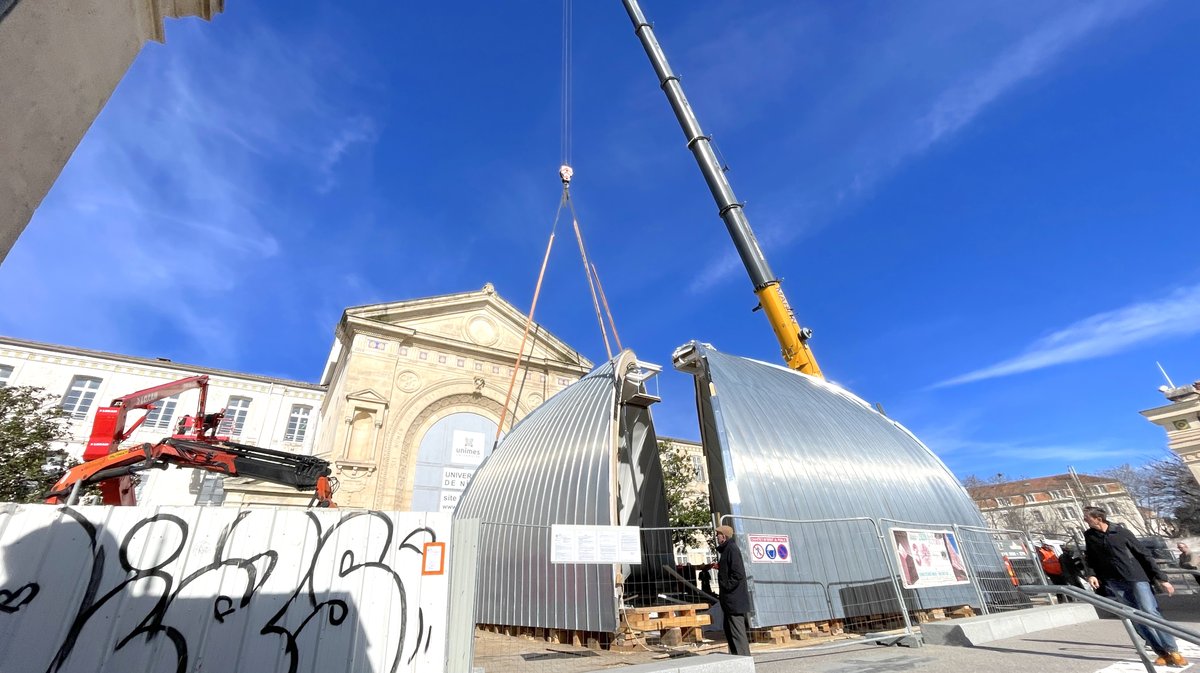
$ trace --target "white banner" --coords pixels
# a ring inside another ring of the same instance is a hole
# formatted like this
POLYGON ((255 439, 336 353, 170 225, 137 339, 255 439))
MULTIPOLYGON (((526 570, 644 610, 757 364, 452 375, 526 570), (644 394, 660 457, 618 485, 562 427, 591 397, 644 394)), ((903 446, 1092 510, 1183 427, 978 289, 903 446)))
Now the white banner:
POLYGON ((452 434, 452 453, 451 462, 456 464, 479 465, 485 457, 485 438, 484 433, 459 430, 454 430, 452 434))
POLYGON ((891 533, 896 551, 903 587, 910 589, 969 583, 967 574, 954 533, 947 531, 902 529, 892 529, 891 533))
POLYGON ((461 491, 454 491, 442 490, 440 500, 440 511, 444 513, 453 513, 455 510, 462 494, 461 491))
POLYGON ((464 490, 476 470, 461 468, 447 467, 443 469, 443 478, 442 489, 464 490))
POLYGON ((597 564, 624 563, 637 565, 641 563, 640 528, 632 526, 560 525, 551 525, 552 541, 551 562, 557 564, 597 564))

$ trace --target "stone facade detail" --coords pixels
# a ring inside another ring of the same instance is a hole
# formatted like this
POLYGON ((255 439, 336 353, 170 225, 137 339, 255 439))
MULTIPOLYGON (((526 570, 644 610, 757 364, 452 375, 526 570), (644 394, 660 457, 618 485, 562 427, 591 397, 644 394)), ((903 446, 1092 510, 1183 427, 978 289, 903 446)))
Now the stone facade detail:
POLYGON ((1181 458, 1189 467, 1194 477, 1200 482, 1200 381, 1187 386, 1172 388, 1164 386, 1161 390, 1171 404, 1140 412, 1143 416, 1166 431, 1169 449, 1181 458))
MULTIPOLYGON (((335 340, 321 382, 326 388, 315 452, 333 463, 339 483, 338 506, 410 510, 420 443, 437 423, 456 414, 469 414, 498 424, 525 324, 525 316, 488 286, 480 291, 346 309, 335 331, 335 340)), ((520 369, 505 428, 532 408, 588 372, 593 363, 541 328, 525 347, 524 369, 520 369)))

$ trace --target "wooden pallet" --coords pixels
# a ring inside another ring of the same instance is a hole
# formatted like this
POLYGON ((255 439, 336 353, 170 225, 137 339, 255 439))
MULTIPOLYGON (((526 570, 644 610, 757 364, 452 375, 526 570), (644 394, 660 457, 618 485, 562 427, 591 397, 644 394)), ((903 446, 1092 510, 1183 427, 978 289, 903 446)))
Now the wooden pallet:
POLYGON ((706 604, 688 604, 684 605, 651 606, 626 609, 623 614, 622 627, 638 632, 651 631, 661 631, 677 628, 682 629, 683 642, 703 642, 702 627, 712 624, 711 616, 706 612, 710 607, 706 604))
POLYGON ((782 644, 795 640, 807 640, 842 636, 845 632, 845 625, 842 619, 819 621, 775 626, 759 629, 751 629, 751 637, 753 642, 782 644))
POLYGON ((613 641, 613 634, 573 630, 501 625, 478 624, 477 628, 482 631, 532 640, 542 640, 546 642, 581 647, 586 647, 593 650, 607 649, 613 641))

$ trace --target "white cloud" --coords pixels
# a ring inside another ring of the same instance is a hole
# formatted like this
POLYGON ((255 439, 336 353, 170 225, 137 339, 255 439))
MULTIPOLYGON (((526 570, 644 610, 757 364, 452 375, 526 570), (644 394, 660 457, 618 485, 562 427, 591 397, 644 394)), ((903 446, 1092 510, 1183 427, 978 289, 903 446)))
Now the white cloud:
MULTIPOLYGON (((750 212, 768 255, 829 222, 839 208, 853 203, 898 169, 964 129, 989 106, 1024 83, 1048 71, 1069 51, 1103 28, 1142 9, 1150 0, 1106 0, 1067 6, 1066 12, 1046 18, 1040 15, 1027 18, 1028 25, 1015 31, 1005 45, 986 58, 972 57, 973 25, 988 20, 981 5, 978 12, 933 17, 916 14, 900 15, 878 51, 869 50, 837 86, 810 95, 829 111, 810 120, 818 129, 800 129, 801 143, 827 135, 846 144, 832 151, 838 156, 814 157, 811 146, 801 150, 799 159, 817 170, 806 171, 812 179, 798 193, 796 176, 789 177, 787 189, 750 212), (898 71, 898 62, 919 70, 942 85, 926 92, 914 85, 910 90, 895 90, 909 75, 898 71), (944 23, 934 35, 928 31, 930 19, 944 23), (871 110, 867 120, 855 120, 852 113, 871 110), (771 210, 789 217, 764 217, 771 210), (896 59, 897 52, 907 54, 902 62, 896 59)), ((734 256, 724 251, 703 268, 690 285, 693 292, 702 292, 728 279, 741 269, 734 256)), ((766 79, 776 83, 790 78, 773 66, 766 79)), ((1002 20, 992 16, 994 33, 1003 34, 1002 20)), ((741 76, 742 87, 749 89, 754 79, 741 76)), ((740 106, 746 104, 743 96, 735 98, 740 106)), ((793 173, 806 174, 803 165, 793 173)), ((777 95, 775 84, 767 95, 777 95)))
POLYGON ((151 341, 183 353, 196 353, 214 365, 236 366, 243 332, 235 324, 285 306, 269 297, 268 281, 277 282, 290 299, 309 281, 301 268, 276 260, 307 222, 306 198, 333 187, 333 172, 355 145, 373 141, 376 128, 370 117, 345 105, 321 69, 335 60, 327 53, 317 58, 301 38, 286 39, 253 22, 239 32, 197 22, 173 23, 168 46, 149 46, 138 58, 69 161, 0 272, 0 333, 133 353, 151 341))
POLYGON ((1151 341, 1200 333, 1200 284, 1177 289, 1164 297, 1092 315, 1035 341, 1020 355, 939 383, 933 387, 944 387, 1027 372, 1061 364, 1111 355, 1151 341))

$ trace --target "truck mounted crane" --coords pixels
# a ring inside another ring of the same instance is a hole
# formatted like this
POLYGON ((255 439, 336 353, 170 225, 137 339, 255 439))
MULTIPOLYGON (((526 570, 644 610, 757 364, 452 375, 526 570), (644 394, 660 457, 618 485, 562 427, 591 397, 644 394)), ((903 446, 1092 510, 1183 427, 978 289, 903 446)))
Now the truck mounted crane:
POLYGON ((824 378, 808 344, 812 331, 800 326, 783 293, 780 280, 774 276, 745 215, 742 203, 738 201, 712 146, 711 138, 702 131, 698 120, 685 96, 678 76, 674 74, 658 41, 637 0, 623 0, 624 5, 659 80, 660 86, 666 95, 687 139, 687 145, 693 154, 717 204, 719 215, 725 223, 743 264, 751 278, 759 306, 764 312, 781 347, 781 353, 788 366, 803 373, 824 378))
POLYGON ((136 505, 131 475, 139 471, 176 465, 232 476, 243 476, 291 486, 303 491, 314 491, 315 505, 333 508, 331 471, 327 460, 241 444, 217 434, 225 412, 205 413, 209 376, 193 376, 117 398, 110 405, 97 410, 89 440, 83 455, 84 462, 69 469, 53 487, 46 500, 49 504, 73 504, 84 487, 99 483, 104 505, 136 505), (125 449, 119 448, 145 421, 147 413, 126 428, 130 410, 152 410, 157 402, 192 389, 200 390, 197 414, 180 418, 175 434, 154 444, 148 443, 125 449))

